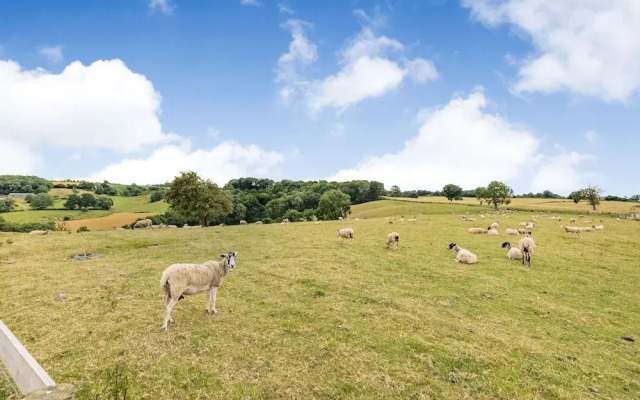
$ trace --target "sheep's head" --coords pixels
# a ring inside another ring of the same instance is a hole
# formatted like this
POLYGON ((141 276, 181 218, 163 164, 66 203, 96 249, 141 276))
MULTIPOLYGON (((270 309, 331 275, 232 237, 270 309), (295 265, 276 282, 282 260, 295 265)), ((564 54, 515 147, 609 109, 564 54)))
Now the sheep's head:
POLYGON ((235 266, 235 258, 237 257, 238 253, 239 252, 229 252, 227 253, 221 254, 220 257, 227 260, 229 269, 233 269, 235 266))
POLYGON ((501 246, 503 248, 511 248, 511 246, 510 242, 503 242, 501 246))
POLYGON ((453 242, 449 244, 448 247, 449 250, 453 249, 457 247, 457 243, 453 242))
POLYGON ((337 236, 340 236, 340 231, 339 230, 335 231, 337 232, 337 236))
POLYGON ((525 237, 532 237, 532 233, 530 231, 525 233, 525 237))

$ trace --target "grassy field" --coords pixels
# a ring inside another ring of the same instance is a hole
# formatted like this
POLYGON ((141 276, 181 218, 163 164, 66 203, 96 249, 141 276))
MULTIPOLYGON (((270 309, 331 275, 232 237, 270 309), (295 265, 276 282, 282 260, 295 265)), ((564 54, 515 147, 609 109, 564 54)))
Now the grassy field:
MULTIPOLYGON (((79 385, 78 399, 89 398, 105 384, 105 373, 119 366, 128 369, 132 380, 130 398, 157 399, 200 398, 240 399, 369 398, 420 399, 639 399, 640 395, 640 267, 640 222, 605 219, 606 230, 585 234, 582 239, 567 239, 556 222, 541 219, 534 235, 538 247, 530 269, 506 258, 506 252, 498 246, 507 236, 467 235, 468 225, 450 214, 466 212, 468 207, 383 201, 353 207, 359 221, 238 226, 185 230, 113 231, 46 235, 0 234, 0 242, 15 241, 0 247, 0 317, 56 381, 79 385), (212 317, 204 313, 206 295, 189 296, 175 307, 169 331, 162 334, 163 296, 158 284, 162 270, 174 262, 201 262, 229 250, 240 251, 236 266, 218 292, 218 314, 212 317), (478 265, 458 265, 446 247, 452 240, 479 255, 478 265), (336 228, 352 226, 356 233, 352 247, 335 237, 336 228), (384 239, 391 230, 401 233, 401 250, 385 250, 384 239), (390 224, 381 217, 416 214, 419 222, 390 224), (64 258, 87 251, 103 254, 98 260, 68 261, 64 258), (59 293, 68 293, 68 301, 53 300, 59 293), (620 339, 626 335, 634 336, 635 344, 620 339)), ((509 220, 526 219, 527 213, 502 219, 501 234, 509 220)))
MULTIPOLYGON (((512 209, 542 211, 569 212, 577 212, 585 214, 592 211, 592 207, 584 201, 576 203, 568 199, 548 199, 526 198, 513 198, 511 204, 505 207, 512 209)), ((597 211, 608 213, 640 213, 640 203, 636 202, 606 201, 602 201, 600 205, 597 207, 597 211)), ((444 197, 427 196, 416 199, 406 198, 402 198, 403 201, 448 204, 452 203, 444 197)), ((463 198, 463 200, 452 202, 456 204, 474 206, 479 206, 478 201, 474 198, 463 198)))
POLYGON ((139 218, 144 218, 148 216, 158 214, 156 213, 135 213, 121 212, 102 217, 89 219, 80 219, 66 222, 64 226, 68 229, 75 231, 81 226, 85 226, 91 230, 108 230, 114 227, 120 227, 125 224, 129 224, 139 218))

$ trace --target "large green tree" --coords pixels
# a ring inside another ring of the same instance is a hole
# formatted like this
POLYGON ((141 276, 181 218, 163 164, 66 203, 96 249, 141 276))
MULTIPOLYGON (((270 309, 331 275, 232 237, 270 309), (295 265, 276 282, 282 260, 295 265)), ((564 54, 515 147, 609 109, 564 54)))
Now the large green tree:
POLYGON ((449 200, 451 201, 455 199, 460 198, 462 193, 462 189, 461 187, 454 184, 448 184, 443 187, 442 192, 445 197, 449 200))
POLYGON ((344 193, 339 190, 334 189, 326 192, 320 198, 317 214, 320 219, 327 220, 335 220, 341 217, 346 217, 350 212, 350 208, 351 204, 349 195, 344 193))
POLYGON ((208 226, 210 219, 218 216, 230 214, 233 210, 233 204, 231 196, 217 185, 209 180, 204 180, 198 176, 196 172, 189 171, 183 172, 170 183, 169 189, 165 195, 165 201, 170 204, 171 208, 186 219, 197 221, 204 226, 208 226))
POLYGON ((582 195, 582 190, 577 190, 579 191, 575 191, 569 194, 568 198, 572 200, 573 200, 573 202, 577 204, 583 198, 582 195))
POLYGON ((38 209, 45 209, 53 205, 54 203, 53 197, 46 193, 40 193, 33 195, 29 203, 31 208, 38 209))
POLYGON ((582 190, 582 198, 586 199, 589 204, 591 205, 593 210, 596 210, 597 205, 599 205, 603 190, 596 186, 590 186, 582 190))
POLYGON ((501 204, 510 204, 511 199, 514 195, 513 189, 501 182, 497 181, 493 181, 485 188, 480 188, 476 189, 476 195, 479 199, 483 199, 489 204, 493 205, 494 209, 498 211, 498 206, 501 204))

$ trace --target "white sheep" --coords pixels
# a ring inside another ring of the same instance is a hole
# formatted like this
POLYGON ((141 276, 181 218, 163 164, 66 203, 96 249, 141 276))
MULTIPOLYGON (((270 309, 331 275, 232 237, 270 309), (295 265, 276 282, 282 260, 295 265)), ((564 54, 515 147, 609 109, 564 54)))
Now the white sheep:
POLYGON ((517 230, 519 234, 524 234, 526 233, 526 229, 522 228, 518 228, 517 230))
POLYGON ((166 293, 165 306, 165 318, 162 327, 163 331, 167 330, 168 323, 172 322, 171 311, 178 301, 184 298, 184 295, 193 295, 204 291, 208 291, 206 310, 207 313, 217 313, 216 305, 217 289, 222 283, 229 270, 235 268, 235 259, 238 255, 238 252, 229 252, 220 255, 221 261, 210 260, 200 264, 174 264, 170 266, 163 272, 160 283, 161 288, 166 293))
POLYGON ((508 248, 508 251, 507 256, 509 259, 520 260, 524 257, 523 256, 522 252, 519 248, 511 246, 510 242, 505 242, 500 246, 503 248, 508 248))
POLYGON ((454 261, 469 264, 474 264, 478 262, 476 255, 463 248, 459 248, 455 242, 449 244, 448 248, 449 250, 453 249, 456 253, 456 257, 455 257, 454 261))
POLYGON ((493 223, 489 226, 493 229, 497 229, 499 226, 499 221, 497 221, 493 223))
POLYGON ((522 222, 518 225, 521 227, 525 227, 527 226, 527 222, 522 222))
POLYGON ((47 235, 51 233, 53 231, 49 230, 34 230, 29 232, 29 235, 47 235))
POLYGON ((499 233, 496 229, 491 226, 487 228, 487 235, 495 235, 493 236, 499 235, 499 233))
POLYGON ((523 254, 522 265, 524 265, 525 258, 527 261, 530 268, 531 255, 535 250, 535 242, 531 236, 531 232, 526 232, 524 238, 520 239, 518 243, 518 247, 523 254))
POLYGON ((602 223, 600 224, 592 227, 596 230, 604 230, 604 226, 602 223))
POLYGON ((290 223, 289 219, 286 219, 286 218, 282 220, 281 223, 283 225, 285 225, 290 223))
POLYGON ((243 220, 240 220, 239 223, 241 225, 248 225, 247 221, 243 220))
POLYGON ((581 232, 580 228, 576 227, 572 227, 563 225, 560 225, 559 229, 564 229, 566 233, 566 234, 567 239, 569 237, 569 233, 575 233, 578 238, 581 238, 581 232))
POLYGON ((338 219, 339 221, 343 221, 343 217, 339 217, 338 219))
POLYGON ((525 229, 530 230, 535 229, 536 225, 536 223, 530 222, 526 225, 525 229))
POLYGON ((576 219, 574 218, 570 218, 569 222, 571 223, 575 223, 576 221, 576 219))
POLYGON ((263 222, 261 221, 256 221, 255 224, 258 225, 263 224, 263 222))
POLYGON ((143 219, 138 221, 134 224, 133 229, 146 228, 152 226, 152 220, 150 219, 143 219))
POLYGON ((183 229, 187 229, 191 228, 186 222, 183 226, 183 229))
POLYGON ((505 229, 505 234, 508 235, 518 235, 520 234, 518 230, 517 229, 513 229, 509 227, 507 227, 506 231, 505 229))
POLYGON ((415 216, 413 217, 408 219, 407 221, 410 222, 415 222, 413 223, 417 222, 417 218, 415 216))
POLYGON ((399 234, 396 232, 392 232, 388 234, 386 241, 386 247, 388 248, 393 244, 394 244, 396 249, 399 249, 399 234))
POLYGON ((577 228, 581 231, 588 232, 594 231, 595 230, 593 226, 588 226, 590 227, 581 227, 577 228))
POLYGON ((469 228, 468 231, 468 233, 475 234, 486 234, 487 232, 487 230, 482 228, 469 228))
POLYGON ((167 225, 166 227, 170 229, 176 229, 177 227, 177 225, 167 225))
POLYGON ((344 239, 349 239, 351 245, 354 235, 354 230, 351 228, 343 228, 339 230, 337 230, 337 235, 338 237, 342 237, 344 239))

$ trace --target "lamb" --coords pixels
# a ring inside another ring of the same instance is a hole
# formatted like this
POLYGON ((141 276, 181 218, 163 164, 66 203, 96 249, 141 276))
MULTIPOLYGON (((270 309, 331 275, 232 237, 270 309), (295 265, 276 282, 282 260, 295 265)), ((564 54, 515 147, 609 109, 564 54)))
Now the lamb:
POLYGON ((399 249, 399 234, 396 232, 391 232, 393 233, 389 233, 386 240, 386 247, 388 248, 393 244, 395 244, 395 248, 398 249, 399 249))
POLYGON ((507 257, 510 259, 519 260, 523 259, 523 255, 521 250, 519 248, 511 246, 510 242, 504 242, 501 247, 504 248, 506 247, 508 250, 507 257))
POLYGON ((343 217, 339 217, 338 219, 339 221, 343 221, 343 217))
POLYGON ((505 234, 508 235, 519 235, 519 233, 517 229, 513 229, 509 227, 507 227, 506 231, 505 229, 505 234))
POLYGON ((600 224, 592 227, 596 230, 604 230, 604 226, 602 223, 600 224))
POLYGON ((568 226, 560 225, 559 229, 564 229, 566 233, 566 237, 569 237, 569 233, 575 233, 578 238, 581 238, 581 232, 580 228, 576 227, 572 227, 568 226))
POLYGON ((29 235, 47 235, 51 233, 53 231, 49 230, 34 230, 29 232, 29 235))
POLYGON ((349 239, 351 245, 354 235, 354 230, 351 228, 343 228, 339 230, 337 230, 337 235, 338 237, 342 237, 344 239, 349 239))
POLYGON ((487 232, 487 230, 482 228, 469 228, 468 231, 468 233, 475 234, 486 234, 487 232))
POLYGON ((499 226, 499 221, 495 221, 497 222, 492 223, 490 227, 493 229, 497 229, 499 226))
POLYGON ((535 250, 535 242, 531 236, 531 232, 527 232, 524 238, 520 239, 518 243, 518 247, 523 254, 522 265, 524 265, 524 261, 527 260, 529 268, 530 267, 531 255, 535 250))
POLYGON ((499 235, 499 232, 491 226, 487 228, 487 232, 485 232, 489 235, 499 235))
POLYGON ((241 225, 248 225, 247 221, 243 220, 240 220, 239 223, 241 225))
POLYGON ((137 221, 132 228, 134 229, 145 228, 152 226, 152 220, 150 219, 144 219, 137 221))
POLYGON ((174 264, 168 267, 163 273, 160 282, 160 286, 166 295, 165 304, 165 318, 161 330, 166 331, 168 327, 168 323, 172 322, 171 311, 178 301, 184 298, 184 295, 191 295, 208 290, 206 313, 217 313, 216 304, 217 289, 222 283, 228 272, 235 267, 235 259, 238 255, 238 252, 229 252, 220 255, 221 261, 210 260, 200 264, 174 264))
POLYGON ((459 248, 455 242, 449 244, 448 249, 450 250, 452 249, 456 251, 456 256, 454 261, 469 264, 474 264, 478 262, 476 255, 463 248, 459 248))

